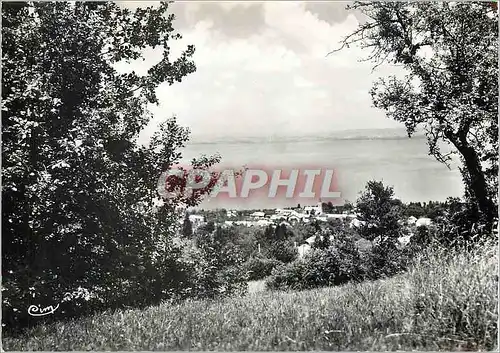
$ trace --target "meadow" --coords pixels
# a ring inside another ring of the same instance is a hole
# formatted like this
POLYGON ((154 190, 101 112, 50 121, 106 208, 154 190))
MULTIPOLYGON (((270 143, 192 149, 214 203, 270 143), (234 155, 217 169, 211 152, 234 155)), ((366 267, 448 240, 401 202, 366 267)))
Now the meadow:
POLYGON ((441 350, 454 351, 477 350, 498 350, 497 337, 498 306, 497 301, 498 279, 497 243, 478 246, 468 252, 454 252, 444 249, 432 249, 417 256, 406 273, 391 278, 297 292, 263 291, 263 282, 252 283, 248 296, 210 301, 204 300, 190 300, 175 305, 166 303, 145 309, 123 310, 108 312, 74 320, 35 327, 18 337, 3 337, 3 350, 247 350, 441 350))

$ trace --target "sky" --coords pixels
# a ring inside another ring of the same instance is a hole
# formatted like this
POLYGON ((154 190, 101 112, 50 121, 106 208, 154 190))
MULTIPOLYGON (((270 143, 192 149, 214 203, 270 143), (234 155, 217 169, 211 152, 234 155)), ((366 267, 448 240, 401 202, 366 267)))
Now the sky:
MULTIPOLYGON (((209 140, 213 138, 255 136, 290 136, 323 134, 333 131, 359 129, 378 129, 403 127, 398 123, 386 118, 384 112, 373 108, 369 91, 376 78, 402 73, 401 69, 390 66, 381 66, 372 74, 373 62, 359 62, 371 52, 352 47, 328 56, 329 52, 338 47, 341 39, 354 30, 363 19, 362 14, 345 11, 346 2, 228 2, 198 2, 184 1, 169 5, 176 18, 174 26, 184 37, 170 45, 173 59, 190 43, 196 47, 194 61, 198 70, 172 86, 164 84, 158 88, 159 106, 153 106, 154 119, 142 133, 140 139, 145 142, 156 128, 158 123, 175 115, 179 123, 190 128, 193 139, 209 140)), ((119 70, 144 72, 160 59, 160 52, 149 50, 144 61, 120 65, 119 70)), ((120 2, 125 7, 149 6, 155 2, 120 2)))

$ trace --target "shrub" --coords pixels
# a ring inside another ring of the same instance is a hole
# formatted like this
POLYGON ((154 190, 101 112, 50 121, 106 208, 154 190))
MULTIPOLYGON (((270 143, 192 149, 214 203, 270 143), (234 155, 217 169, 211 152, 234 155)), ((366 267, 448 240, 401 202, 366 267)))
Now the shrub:
POLYGON ((230 241, 235 235, 233 229, 224 229, 219 227, 211 234, 202 234, 198 236, 196 242, 198 250, 197 255, 193 260, 195 262, 201 260, 198 266, 196 280, 194 283, 197 289, 196 296, 213 298, 220 295, 242 294, 247 289, 247 274, 245 273, 244 260, 240 249, 230 241))
POLYGON ((298 256, 298 251, 291 242, 283 240, 279 240, 272 243, 271 244, 268 250, 268 256, 273 258, 281 262, 285 263, 289 263, 295 260, 298 256))
POLYGON ((267 280, 265 284, 267 289, 291 289, 298 290, 306 288, 303 281, 305 270, 305 265, 303 261, 298 260, 288 264, 283 264, 279 265, 273 269, 271 275, 267 280))
POLYGON ((250 258, 245 264, 245 269, 249 276, 249 280, 258 280, 262 279, 271 275, 273 269, 282 263, 281 261, 274 259, 265 258, 260 256, 256 256, 250 258))
POLYGON ((303 259, 297 260, 287 265, 276 268, 272 273, 271 277, 268 282, 268 287, 274 289, 301 289, 344 284, 350 281, 357 281, 364 278, 366 270, 358 250, 352 238, 340 236, 333 245, 325 249, 315 248, 310 251, 303 259))
POLYGON ((376 242, 369 251, 364 254, 363 262, 365 277, 373 280, 393 276, 404 271, 407 267, 409 262, 409 254, 411 253, 408 248, 398 249, 396 243, 391 240, 383 242, 376 242))

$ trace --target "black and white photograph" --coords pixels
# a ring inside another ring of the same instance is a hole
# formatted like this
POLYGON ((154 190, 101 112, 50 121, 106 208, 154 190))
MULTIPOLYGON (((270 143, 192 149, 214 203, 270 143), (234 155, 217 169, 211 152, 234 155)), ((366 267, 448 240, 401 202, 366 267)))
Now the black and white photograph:
POLYGON ((1 239, 2 351, 498 351, 498 255, 498 191, 499 15, 497 1, 175 1, 2 1, 1 44, 1 239))

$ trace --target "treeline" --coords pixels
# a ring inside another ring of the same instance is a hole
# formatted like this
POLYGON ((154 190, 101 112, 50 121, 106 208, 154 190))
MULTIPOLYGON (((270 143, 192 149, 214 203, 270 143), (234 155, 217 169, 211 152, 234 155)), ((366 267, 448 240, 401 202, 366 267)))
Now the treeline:
POLYGON ((349 228, 339 223, 337 230, 325 229, 317 233, 313 249, 302 258, 286 264, 277 264, 266 281, 267 288, 278 289, 304 289, 341 284, 353 281, 373 280, 393 276, 406 270, 416 254, 430 247, 453 248, 466 251, 471 243, 495 238, 494 233, 487 232, 481 225, 480 212, 475 204, 467 203, 455 198, 449 198, 446 202, 418 205, 423 211, 426 207, 434 212, 433 224, 429 226, 413 227, 405 224, 408 208, 396 198, 392 187, 384 186, 382 182, 370 181, 356 203, 354 209, 362 223, 358 228, 349 228), (399 241, 404 237, 409 238, 408 245, 399 241))

